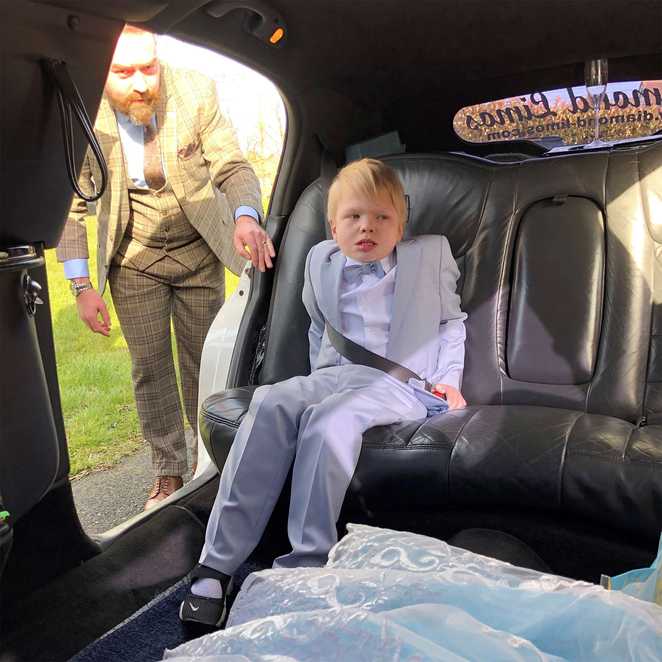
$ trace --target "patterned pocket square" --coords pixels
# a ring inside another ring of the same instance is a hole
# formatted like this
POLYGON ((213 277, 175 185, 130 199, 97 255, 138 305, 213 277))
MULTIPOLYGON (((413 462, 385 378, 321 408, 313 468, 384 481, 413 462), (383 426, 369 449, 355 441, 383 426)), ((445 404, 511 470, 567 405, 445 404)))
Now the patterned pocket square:
POLYGON ((177 154, 180 159, 187 159, 191 157, 197 150, 200 144, 199 139, 186 145, 178 149, 177 154))

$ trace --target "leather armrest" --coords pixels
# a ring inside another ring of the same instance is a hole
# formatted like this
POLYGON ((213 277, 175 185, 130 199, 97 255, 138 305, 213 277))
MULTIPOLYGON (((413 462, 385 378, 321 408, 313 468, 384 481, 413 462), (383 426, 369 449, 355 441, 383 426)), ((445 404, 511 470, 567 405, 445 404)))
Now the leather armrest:
POLYGON ((224 465, 238 428, 249 407, 254 392, 258 386, 247 386, 223 391, 207 398, 202 405, 199 419, 200 433, 208 453, 220 472, 224 465))

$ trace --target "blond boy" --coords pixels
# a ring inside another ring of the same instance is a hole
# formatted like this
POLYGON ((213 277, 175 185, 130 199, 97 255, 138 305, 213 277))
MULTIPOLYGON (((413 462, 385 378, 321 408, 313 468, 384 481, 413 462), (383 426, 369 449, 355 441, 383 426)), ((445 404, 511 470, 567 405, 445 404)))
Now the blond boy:
POLYGON ((328 215, 333 239, 314 245, 306 261, 303 301, 312 321, 309 332, 311 374, 258 388, 236 436, 222 475, 199 564, 192 573, 193 585, 180 609, 181 620, 219 626, 223 621, 230 578, 258 543, 291 467, 292 489, 287 532, 293 551, 275 560, 275 568, 325 564, 329 550, 337 541, 336 522, 359 457, 363 434, 370 427, 417 419, 466 405, 460 391, 464 360, 465 320, 455 288, 459 273, 445 236, 429 235, 401 241, 407 217, 404 191, 396 172, 378 160, 366 159, 348 165, 339 172, 329 190, 328 215), (377 368, 352 363, 337 351, 329 336, 327 324, 353 342, 412 371, 418 377, 402 381, 377 368))

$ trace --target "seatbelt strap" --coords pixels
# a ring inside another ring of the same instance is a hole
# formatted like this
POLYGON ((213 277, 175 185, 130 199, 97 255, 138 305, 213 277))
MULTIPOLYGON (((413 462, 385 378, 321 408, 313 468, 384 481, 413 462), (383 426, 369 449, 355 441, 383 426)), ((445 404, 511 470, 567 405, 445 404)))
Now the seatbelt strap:
POLYGON ((320 152, 320 178, 324 183, 325 187, 328 188, 338 171, 338 167, 331 153, 319 135, 315 134, 320 152))
POLYGON ((426 391, 432 392, 432 385, 410 369, 387 358, 374 353, 362 346, 354 342, 339 332, 326 321, 326 328, 327 334, 332 345, 337 352, 355 364, 357 364, 378 369, 386 373, 402 382, 406 383, 412 378, 419 381, 424 381, 426 391))

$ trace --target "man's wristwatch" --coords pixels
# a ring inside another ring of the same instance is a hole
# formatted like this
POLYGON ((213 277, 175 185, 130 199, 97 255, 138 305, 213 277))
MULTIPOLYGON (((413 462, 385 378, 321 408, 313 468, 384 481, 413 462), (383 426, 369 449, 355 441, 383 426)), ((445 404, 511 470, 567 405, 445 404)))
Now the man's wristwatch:
POLYGON ((71 291, 74 297, 78 297, 82 293, 88 290, 94 289, 90 281, 82 282, 78 283, 74 280, 70 280, 70 285, 71 291))

